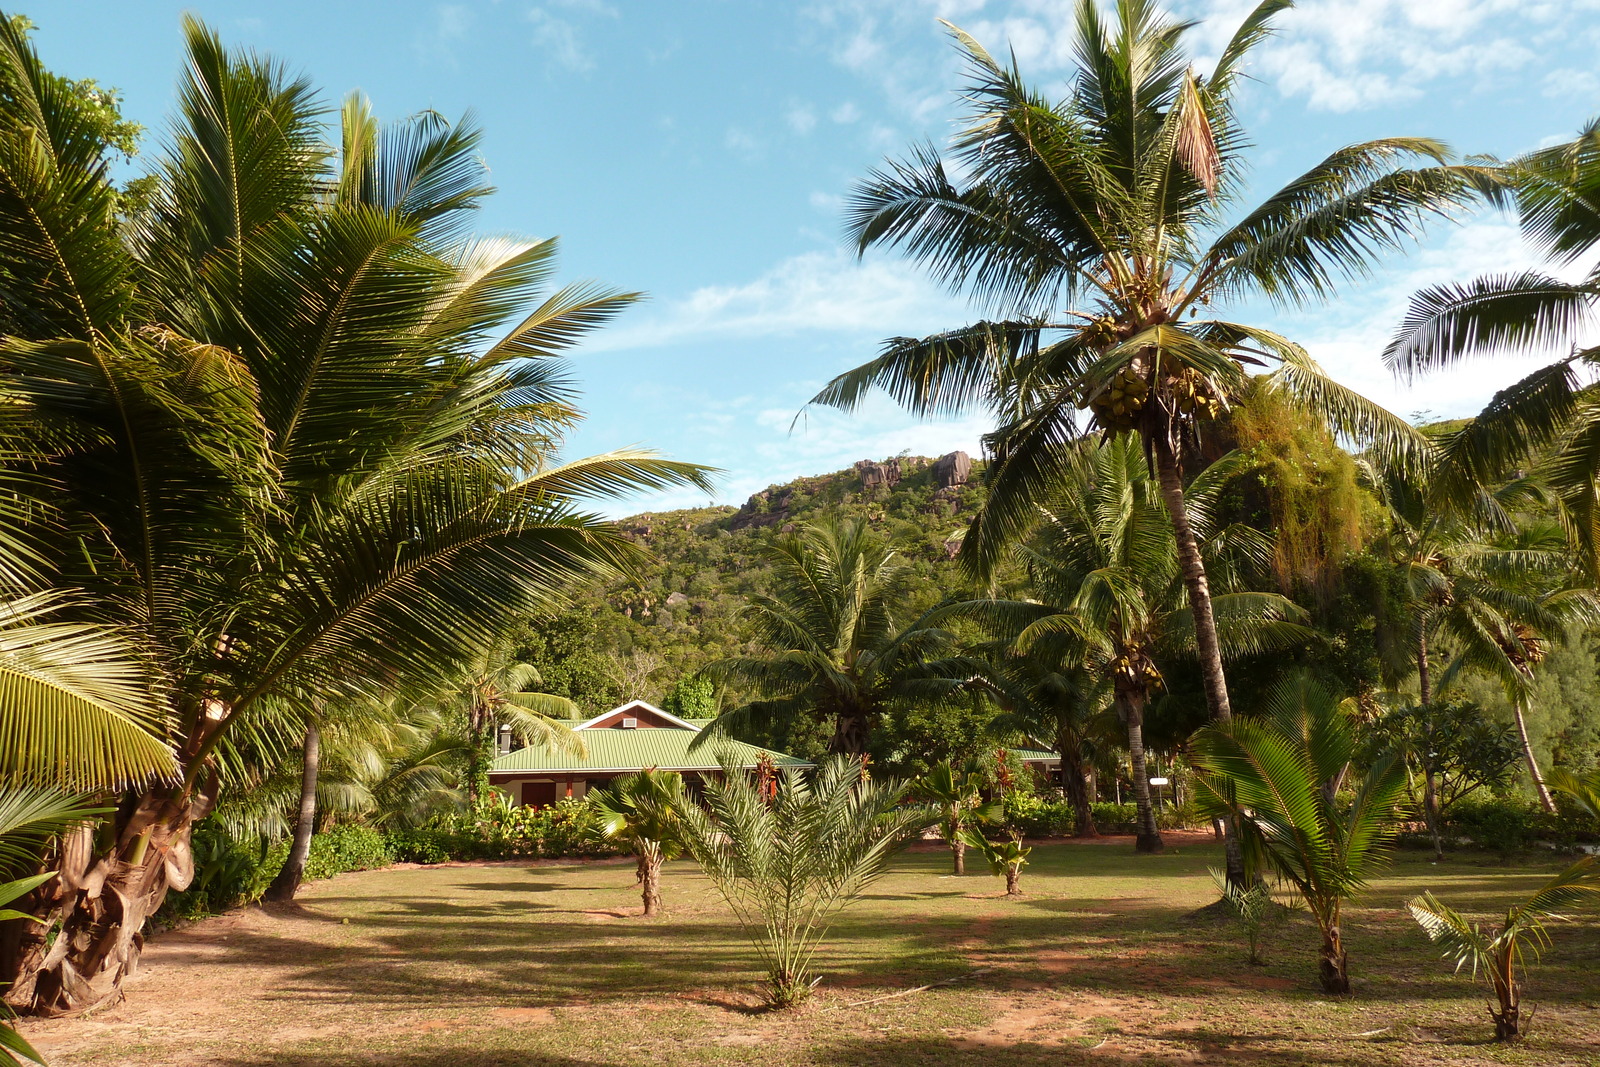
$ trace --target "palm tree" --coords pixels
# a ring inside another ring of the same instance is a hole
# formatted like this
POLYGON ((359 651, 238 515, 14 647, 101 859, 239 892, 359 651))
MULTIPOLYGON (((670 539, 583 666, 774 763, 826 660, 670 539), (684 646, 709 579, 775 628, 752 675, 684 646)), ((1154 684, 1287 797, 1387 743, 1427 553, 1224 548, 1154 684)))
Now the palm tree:
POLYGON ((1600 245, 1600 119, 1590 122, 1574 140, 1518 156, 1502 166, 1501 174, 1520 217, 1523 237, 1546 255, 1551 269, 1490 275, 1418 291, 1384 356, 1397 375, 1409 380, 1473 359, 1512 353, 1547 352, 1560 357, 1497 394, 1479 415, 1447 436, 1441 447, 1441 480, 1458 496, 1470 496, 1479 486, 1495 484, 1532 465, 1556 493, 1566 527, 1592 583, 1600 582, 1600 452, 1600 392, 1582 382, 1577 371, 1600 352, 1586 343, 1584 328, 1600 310, 1600 264, 1573 281, 1553 274, 1582 261, 1600 245))
POLYGON ((1470 964, 1473 978, 1482 976, 1493 988, 1497 1004, 1490 1009, 1497 1041, 1515 1040, 1523 1034, 1523 1021, 1520 1013, 1522 985, 1518 972, 1526 969, 1525 953, 1537 960, 1540 949, 1550 942, 1544 922, 1561 918, 1557 910, 1600 900, 1600 861, 1589 855, 1557 874, 1526 899, 1509 908, 1498 928, 1486 931, 1427 892, 1409 902, 1408 909, 1433 942, 1443 946, 1446 960, 1454 960, 1457 972, 1470 964))
POLYGON ((705 481, 703 470, 632 451, 556 464, 553 450, 577 416, 554 356, 626 306, 633 295, 579 284, 545 295, 555 244, 470 239, 465 222, 488 191, 473 129, 430 114, 382 131, 357 101, 347 106, 337 148, 329 146, 310 87, 263 58, 230 54, 209 30, 186 21, 187 64, 168 154, 156 165, 148 210, 119 225, 104 145, 90 141, 22 36, 0 27, 0 276, 12 281, 13 332, 0 340, 0 378, 10 398, 0 431, 8 487, 48 478, 51 497, 26 503, 55 520, 39 532, 55 585, 84 591, 73 623, 123 619, 164 696, 161 737, 177 755, 176 777, 137 788, 60 880, 94 891, 54 897, 42 912, 62 924, 51 953, 38 937, 2 964, 14 996, 44 1014, 82 1011, 117 995, 141 948, 136 933, 168 892, 192 878, 189 832, 246 764, 238 754, 288 747, 321 703, 362 698, 469 661, 515 620, 554 602, 572 582, 630 569, 639 551, 577 501, 625 488, 705 481))
POLYGON ((1006 896, 1021 896, 1020 881, 1021 870, 1027 865, 1032 848, 1022 844, 1020 839, 1013 837, 998 841, 990 841, 978 826, 972 826, 963 831, 964 841, 980 852, 995 875, 1005 877, 1006 896))
POLYGON ((774 1007, 790 1007, 805 999, 817 983, 811 978, 812 961, 839 913, 881 876, 893 854, 935 819, 927 808, 905 804, 907 788, 903 783, 870 780, 861 760, 837 756, 825 760, 809 779, 796 770, 785 770, 776 781, 776 795, 734 766, 706 785, 705 806, 685 806, 682 821, 685 846, 721 893, 758 952, 767 972, 766 993, 774 1007))
POLYGON ((999 805, 985 801, 983 795, 986 775, 974 761, 958 769, 950 763, 941 763, 916 783, 916 792, 920 798, 938 811, 940 832, 951 848, 954 876, 965 875, 965 850, 969 842, 967 832, 977 824, 993 821, 1000 816, 999 805))
POLYGON ((808 525, 774 542, 770 550, 774 573, 772 594, 753 597, 746 616, 765 655, 734 658, 711 665, 707 672, 718 680, 744 683, 756 691, 758 699, 722 712, 695 743, 760 726, 786 726, 805 719, 819 720, 832 727, 831 753, 857 755, 868 752, 874 728, 894 705, 912 700, 943 701, 968 688, 982 667, 976 660, 941 656, 951 643, 950 634, 930 624, 929 614, 900 630, 897 622, 909 594, 907 574, 889 545, 865 523, 833 519, 808 525))
MULTIPOLYGON (((1171 526, 1136 441, 1126 436, 1101 444, 1086 440, 1074 447, 1055 494, 1041 506, 1041 524, 1021 552, 1040 600, 979 602, 955 608, 985 615, 1012 629, 1019 649, 1055 646, 1075 648, 1088 669, 1111 692, 1113 708, 1126 729, 1138 817, 1137 849, 1154 853, 1163 847, 1151 804, 1143 738, 1144 711, 1163 683, 1158 658, 1193 653, 1194 633, 1171 526)), ((1300 614, 1293 604, 1276 594, 1229 590, 1214 597, 1219 635, 1229 656, 1303 644, 1314 636, 1293 620, 1300 614)), ((1217 491, 1239 467, 1234 459, 1215 464, 1190 487, 1192 524, 1219 577, 1231 584, 1240 584, 1239 557, 1265 563, 1271 546, 1255 531, 1233 526, 1213 530, 1208 509, 1217 491)))
POLYGON ((1247 829, 1251 850, 1297 891, 1318 926, 1322 942, 1318 973, 1325 993, 1349 993, 1348 954, 1341 927, 1341 906, 1361 890, 1395 834, 1406 780, 1403 762, 1393 755, 1379 756, 1355 785, 1352 799, 1341 796, 1357 749, 1353 725, 1345 704, 1306 676, 1291 677, 1275 696, 1272 714, 1262 721, 1236 720, 1225 727, 1207 727, 1191 742, 1196 794, 1204 811, 1231 816, 1247 829))
POLYGON ((1339 434, 1392 458, 1415 457, 1427 444, 1406 422, 1328 378, 1300 345, 1271 330, 1210 315, 1214 308, 1257 296, 1292 307, 1326 299, 1342 279, 1362 277, 1380 256, 1404 247, 1430 217, 1447 215, 1494 180, 1486 169, 1447 165, 1447 148, 1428 138, 1390 138, 1342 147, 1251 209, 1232 212, 1243 189, 1245 134, 1236 121, 1233 100, 1244 62, 1291 0, 1264 0, 1244 19, 1207 76, 1190 67, 1183 45, 1191 25, 1168 20, 1152 0, 1120 0, 1107 17, 1094 0, 1078 0, 1074 49, 1079 68, 1065 99, 1050 102, 958 28, 950 28, 968 58, 970 119, 952 142, 959 179, 931 145, 877 172, 854 192, 848 210, 848 233, 859 251, 886 244, 919 259, 942 281, 1006 315, 925 338, 892 338, 878 358, 833 380, 812 402, 852 410, 877 386, 920 415, 940 415, 984 405, 996 418, 986 475, 990 495, 964 542, 961 556, 974 572, 985 574, 1036 519, 1035 507, 1058 478, 1085 408, 1092 428, 1137 435, 1157 473, 1186 583, 1208 709, 1216 722, 1227 722, 1231 711, 1205 564, 1185 506, 1184 485, 1193 434, 1245 389, 1252 369, 1264 371, 1265 387, 1339 434))
POLYGON ((598 832, 602 837, 627 842, 638 858, 638 879, 642 893, 643 916, 656 916, 661 906, 660 877, 662 864, 682 851, 681 832, 682 813, 691 802, 686 795, 682 774, 647 769, 617 779, 610 788, 590 793, 590 802, 598 814, 598 832))
POLYGON ((1074 641, 1040 640, 1022 652, 1013 640, 1005 640, 988 653, 997 667, 988 680, 1001 711, 990 722, 990 733, 1008 742, 1020 738, 1031 744, 1045 744, 1060 757, 1064 792, 1074 812, 1074 837, 1097 837, 1092 808, 1091 769, 1096 755, 1103 745, 1114 744, 1120 727, 1108 713, 1109 695, 1086 662, 1080 645, 1074 641))
MULTIPOLYGON (((1574 625, 1594 618, 1599 607, 1594 592, 1576 583, 1563 531, 1535 510, 1549 498, 1536 483, 1524 477, 1463 494, 1443 457, 1437 470, 1407 474, 1390 470, 1371 479, 1388 514, 1387 528, 1373 549, 1397 574, 1405 616, 1402 626, 1414 661, 1421 704, 1430 705, 1436 697, 1433 657, 1442 649, 1451 656, 1444 673, 1446 683, 1463 669, 1476 669, 1499 681, 1507 694, 1530 778, 1545 810, 1555 810, 1528 735, 1526 715, 1534 668, 1545 656, 1551 641, 1562 639, 1574 625)), ((1425 796, 1425 811, 1432 826, 1438 815, 1432 796, 1425 796)))

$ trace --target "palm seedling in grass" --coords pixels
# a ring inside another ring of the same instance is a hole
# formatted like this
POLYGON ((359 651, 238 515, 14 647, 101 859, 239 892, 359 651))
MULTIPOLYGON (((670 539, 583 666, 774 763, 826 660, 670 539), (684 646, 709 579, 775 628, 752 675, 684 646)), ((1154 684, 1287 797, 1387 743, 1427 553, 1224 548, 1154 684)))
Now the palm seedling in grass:
POLYGON ((1506 1041, 1520 1037, 1525 1023, 1521 1013, 1521 976, 1527 954, 1537 961, 1540 951, 1550 943, 1545 922, 1562 918, 1557 911, 1600 899, 1600 858, 1587 856, 1551 879, 1525 900, 1508 909, 1498 928, 1486 930, 1426 892, 1408 903, 1409 910, 1433 942, 1443 947, 1445 959, 1455 961, 1457 972, 1470 965, 1474 978, 1483 977, 1491 986, 1497 1001, 1488 1011, 1495 1025, 1495 1040, 1506 1041))
POLYGON ((998 841, 990 841, 976 826, 966 830, 963 835, 967 843, 983 855, 995 875, 1005 877, 1007 896, 1021 896, 1020 875, 1027 862, 1032 849, 1023 845, 1019 839, 1013 837, 998 841))
POLYGON ((706 784, 705 806, 691 805, 683 810, 684 844, 722 894, 760 956, 766 971, 766 997, 775 1008, 791 1007, 804 999, 819 980, 811 974, 812 961, 836 916, 883 873, 890 858, 910 837, 934 822, 934 814, 924 807, 903 805, 908 789, 903 783, 867 779, 860 760, 832 756, 809 777, 791 769, 777 779, 775 795, 735 767, 725 768, 722 779, 706 784))
POLYGON ((952 851, 954 875, 965 875, 965 852, 977 824, 995 821, 1002 814, 999 802, 985 802, 983 798, 984 775, 976 763, 970 762, 960 769, 949 763, 939 764, 917 783, 917 794, 940 812, 939 829, 952 851))
POLYGON ((1210 872, 1226 906, 1245 932, 1249 949, 1248 962, 1253 965, 1263 965, 1265 961, 1260 952, 1262 938, 1268 928, 1286 917, 1287 909, 1276 899, 1271 886, 1265 880, 1256 880, 1244 885, 1237 885, 1228 881, 1224 872, 1217 868, 1209 868, 1210 872))
POLYGON ((590 802, 599 816, 598 833, 601 837, 630 845, 638 860, 638 877, 642 893, 643 913, 647 918, 656 915, 661 907, 660 874, 663 863, 681 853, 681 814, 689 806, 681 773, 648 768, 617 779, 609 790, 598 790, 590 794, 590 802))
POLYGON ((1403 762, 1391 755, 1376 759, 1345 800, 1342 789, 1358 747, 1350 718, 1341 701, 1305 676, 1294 676, 1274 694, 1270 716, 1260 720, 1236 720, 1226 729, 1206 728, 1193 741, 1197 799, 1206 814, 1232 817, 1242 829, 1247 857, 1252 853, 1294 887, 1316 922, 1322 939, 1320 977, 1326 993, 1349 993, 1348 955, 1342 937, 1341 908, 1361 890, 1392 839, 1406 782, 1403 762))

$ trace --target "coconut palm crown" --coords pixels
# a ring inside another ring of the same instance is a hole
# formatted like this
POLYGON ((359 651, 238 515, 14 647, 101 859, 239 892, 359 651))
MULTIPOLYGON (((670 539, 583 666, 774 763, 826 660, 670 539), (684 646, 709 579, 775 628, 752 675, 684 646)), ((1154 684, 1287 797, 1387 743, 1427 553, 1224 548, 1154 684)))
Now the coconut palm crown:
POLYGON ((952 143, 953 168, 929 145, 877 171, 854 192, 848 208, 848 234, 861 253, 877 245, 898 248, 924 264, 940 281, 999 311, 1000 316, 927 338, 892 338, 877 358, 831 381, 812 402, 851 410, 875 387, 927 417, 986 406, 999 424, 988 437, 990 497, 962 546, 966 565, 984 574, 1037 519, 1035 507, 1068 462, 1064 444, 1088 428, 1139 434, 1168 506, 1195 618, 1209 708, 1218 720, 1230 716, 1204 567, 1183 505, 1185 443, 1244 388, 1251 374, 1338 433, 1390 459, 1417 458, 1427 444, 1406 422, 1329 378, 1302 347, 1278 333, 1213 314, 1248 297, 1293 307, 1326 299, 1341 282, 1364 277, 1380 256, 1404 247, 1432 217, 1447 216, 1493 184, 1492 170, 1450 164, 1446 146, 1424 138, 1389 138, 1342 147, 1253 207, 1240 208, 1247 140, 1234 111, 1245 60, 1289 1, 1265 0, 1242 22, 1207 75, 1194 70, 1183 45, 1193 24, 1171 20, 1150 0, 1123 0, 1107 13, 1093 0, 1078 0, 1075 48, 1078 71, 1063 99, 1049 100, 965 33, 950 27, 968 62, 967 121, 952 143))

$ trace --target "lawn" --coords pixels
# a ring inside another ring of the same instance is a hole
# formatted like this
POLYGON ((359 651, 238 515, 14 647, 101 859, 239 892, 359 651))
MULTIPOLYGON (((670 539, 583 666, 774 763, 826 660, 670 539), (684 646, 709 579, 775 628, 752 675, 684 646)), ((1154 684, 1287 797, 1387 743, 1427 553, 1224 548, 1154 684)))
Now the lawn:
POLYGON ((1558 864, 1508 866, 1471 854, 1434 867, 1422 853, 1402 853, 1348 917, 1347 931, 1358 990, 1349 999, 1327 999, 1315 986, 1314 930, 1298 916, 1272 938, 1265 967, 1248 966, 1235 929, 1194 911, 1216 895, 1206 868, 1221 861, 1216 845, 1198 835, 1157 857, 1138 857, 1127 843, 1042 845, 1023 879, 1024 899, 1005 899, 1000 882, 984 874, 949 877, 946 853, 909 852, 835 930, 817 996, 801 1011, 773 1014, 756 1010, 754 955, 709 885, 687 862, 670 864, 664 878, 667 915, 642 921, 629 861, 399 868, 347 875, 306 887, 300 905, 278 911, 248 909, 155 938, 123 1004, 85 1020, 25 1021, 24 1029, 54 1065, 377 1065, 446 1067, 704 1064, 982 1064, 986 1067, 1139 1062, 1282 1064, 1600 1064, 1600 916, 1565 925, 1529 985, 1538 1007, 1531 1039, 1516 1047, 1492 1045, 1480 988, 1448 972, 1402 907, 1408 897, 1428 887, 1470 912, 1487 914, 1535 884, 1558 864), (891 999, 862 1003, 947 978, 959 981, 891 999))

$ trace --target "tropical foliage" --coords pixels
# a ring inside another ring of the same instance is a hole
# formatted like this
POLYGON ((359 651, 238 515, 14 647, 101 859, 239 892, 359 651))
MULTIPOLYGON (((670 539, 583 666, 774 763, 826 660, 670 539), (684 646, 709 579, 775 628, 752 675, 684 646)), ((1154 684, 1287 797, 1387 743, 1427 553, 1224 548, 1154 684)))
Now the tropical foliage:
POLYGON ((821 977, 812 974, 813 961, 836 917, 882 874, 890 858, 911 836, 934 822, 932 811, 905 803, 908 789, 904 783, 871 780, 860 761, 838 756, 824 762, 810 779, 796 772, 783 772, 772 795, 753 779, 732 768, 706 786, 705 806, 691 805, 683 809, 684 844, 726 900, 766 968, 766 996, 775 1007, 789 1007, 804 1001, 821 977))
POLYGON ((608 789, 596 791, 589 800, 597 815, 596 832, 600 837, 630 846, 638 860, 638 879, 642 895, 643 915, 650 918, 659 912, 661 904, 660 877, 663 864, 682 852, 681 824, 684 810, 691 804, 685 792, 683 776, 677 772, 646 769, 617 779, 608 789))
POLYGON ((1195 737, 1196 791, 1204 811, 1234 817, 1246 833, 1246 853, 1294 888, 1317 925, 1322 940, 1318 974, 1325 992, 1349 993, 1348 954, 1341 929, 1341 907, 1359 892, 1393 840, 1405 787, 1404 764, 1394 755, 1380 756, 1363 774, 1346 784, 1357 750, 1356 732, 1345 704, 1306 676, 1291 679, 1278 693, 1273 714, 1264 720, 1240 719, 1223 728, 1208 728, 1195 737))
POLYGON ((1561 872, 1508 910, 1497 928, 1485 929, 1427 893, 1412 900, 1407 907, 1432 941, 1442 947, 1446 959, 1455 962, 1457 972, 1470 966, 1472 977, 1484 979, 1491 987, 1497 1002, 1490 1009, 1497 1041, 1513 1040, 1523 1035, 1525 1025, 1521 1010, 1522 976, 1530 956, 1536 961, 1541 950, 1550 943, 1546 923, 1561 919, 1560 910, 1600 900, 1600 861, 1589 855, 1561 872))

